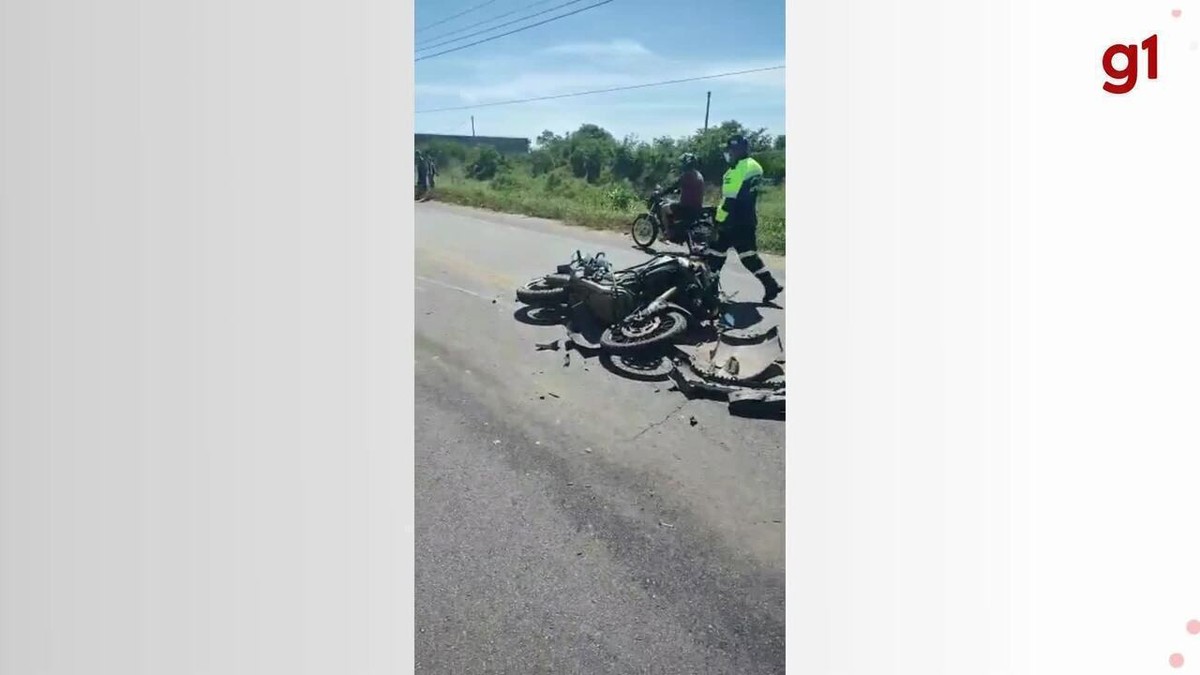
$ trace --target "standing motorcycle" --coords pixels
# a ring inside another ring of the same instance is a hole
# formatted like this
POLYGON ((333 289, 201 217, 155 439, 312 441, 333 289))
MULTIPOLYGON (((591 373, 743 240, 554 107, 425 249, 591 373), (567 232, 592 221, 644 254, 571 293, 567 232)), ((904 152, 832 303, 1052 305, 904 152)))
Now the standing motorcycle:
POLYGON ((638 215, 631 225, 631 236, 635 244, 644 249, 648 249, 656 241, 663 230, 666 217, 665 207, 670 203, 661 192, 661 188, 656 187, 647 200, 645 212, 638 215))
MULTIPOLYGON (((638 215, 631 225, 630 234, 635 244, 642 249, 649 249, 660 236, 666 234, 668 218, 667 208, 676 202, 661 193, 661 188, 656 188, 647 200, 645 212, 638 215)), ((690 239, 694 237, 694 231, 697 226, 710 226, 715 216, 715 207, 703 207, 700 222, 689 224, 689 228, 677 228, 673 236, 663 236, 670 243, 692 246, 690 239)))

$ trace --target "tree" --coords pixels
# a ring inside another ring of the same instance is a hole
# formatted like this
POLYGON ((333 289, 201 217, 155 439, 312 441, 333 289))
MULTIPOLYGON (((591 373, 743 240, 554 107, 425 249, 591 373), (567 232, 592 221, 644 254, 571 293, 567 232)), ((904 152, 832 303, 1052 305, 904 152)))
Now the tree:
POLYGON ((772 150, 765 152, 756 154, 755 157, 763 168, 764 177, 769 181, 773 183, 779 182, 785 179, 786 169, 786 153, 782 150, 772 150))
POLYGON ((556 159, 549 149, 539 148, 530 154, 530 158, 531 173, 535 176, 542 175, 548 173, 554 169, 556 165, 556 159))
POLYGON ((786 173, 786 138, 783 134, 774 137, 762 128, 752 131, 736 120, 728 120, 706 130, 700 129, 684 138, 658 137, 648 142, 631 135, 618 141, 609 131, 596 124, 582 124, 577 129, 560 134, 547 129, 537 136, 534 149, 525 157, 507 157, 490 148, 469 150, 463 145, 440 141, 434 156, 442 164, 445 158, 460 156, 468 168, 467 175, 487 180, 506 170, 552 178, 560 184, 566 176, 574 176, 592 183, 613 183, 613 190, 623 184, 639 190, 666 183, 678 173, 678 158, 685 152, 695 153, 700 161, 700 168, 709 184, 719 184, 727 166, 723 156, 728 140, 735 135, 745 135, 754 155, 763 166, 766 177, 773 182, 782 180, 786 173))
POLYGON ((578 140, 573 140, 569 160, 573 172, 576 177, 584 178, 591 183, 598 182, 605 168, 609 167, 616 153, 614 145, 599 138, 586 138, 578 140))

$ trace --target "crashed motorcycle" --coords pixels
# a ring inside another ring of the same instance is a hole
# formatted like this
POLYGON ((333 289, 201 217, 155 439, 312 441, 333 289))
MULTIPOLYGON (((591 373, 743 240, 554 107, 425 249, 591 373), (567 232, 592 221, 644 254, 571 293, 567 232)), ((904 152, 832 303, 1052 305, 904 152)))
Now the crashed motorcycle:
POLYGON ((570 310, 583 309, 605 327, 600 337, 600 345, 611 353, 630 353, 673 342, 693 327, 718 319, 720 313, 721 301, 718 278, 699 254, 704 245, 689 236, 691 255, 668 253, 660 254, 643 263, 615 271, 603 254, 585 257, 577 251, 570 263, 558 267, 556 273, 534 279, 516 291, 517 299, 529 306, 570 310))

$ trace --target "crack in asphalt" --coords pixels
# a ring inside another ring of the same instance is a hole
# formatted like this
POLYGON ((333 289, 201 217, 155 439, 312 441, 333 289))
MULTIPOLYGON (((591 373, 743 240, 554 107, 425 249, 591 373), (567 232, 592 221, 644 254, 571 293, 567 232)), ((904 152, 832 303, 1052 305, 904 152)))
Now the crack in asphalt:
POLYGON ((632 437, 626 440, 626 442, 631 442, 636 440, 648 431, 665 423, 673 416, 681 411, 691 400, 685 400, 672 410, 660 420, 656 422, 653 422, 644 428, 632 437))

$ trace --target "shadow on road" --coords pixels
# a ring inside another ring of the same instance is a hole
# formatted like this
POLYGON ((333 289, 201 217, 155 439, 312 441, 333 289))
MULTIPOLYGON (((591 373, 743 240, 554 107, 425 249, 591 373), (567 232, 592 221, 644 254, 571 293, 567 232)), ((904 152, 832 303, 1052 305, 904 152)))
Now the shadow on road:
POLYGON ((528 325, 539 326, 565 325, 565 316, 562 310, 557 307, 545 307, 523 306, 514 312, 514 317, 517 321, 528 325))
POLYGON ((726 304, 722 319, 726 326, 733 329, 744 330, 755 326, 762 322, 764 318, 759 310, 760 304, 749 302, 730 302, 726 304))

